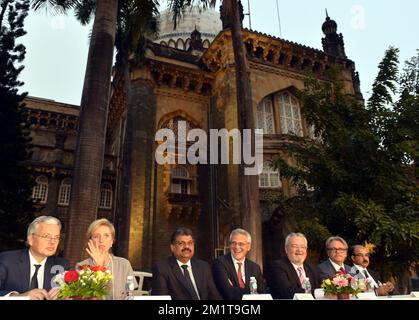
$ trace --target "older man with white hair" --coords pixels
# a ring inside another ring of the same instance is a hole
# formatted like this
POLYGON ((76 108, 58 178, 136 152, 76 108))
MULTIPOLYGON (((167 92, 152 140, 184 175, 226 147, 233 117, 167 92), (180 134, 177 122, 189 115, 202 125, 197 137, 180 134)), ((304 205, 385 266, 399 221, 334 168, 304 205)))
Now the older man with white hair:
POLYGON ((50 216, 40 216, 29 225, 27 233, 27 242, 29 249, 9 251, 0 253, 0 295, 21 296, 27 296, 32 300, 49 300, 56 299, 59 292, 59 288, 52 288, 52 279, 57 273, 61 273, 68 268, 68 260, 55 256, 61 236, 61 223, 57 218, 50 216))
POLYGON ((225 255, 221 256, 214 260, 213 265, 213 271, 214 281, 223 298, 227 300, 241 300, 243 295, 243 294, 250 294, 250 277, 254 277, 257 282, 257 289, 258 293, 266 293, 266 283, 263 277, 260 266, 246 257, 251 248, 251 235, 246 230, 238 228, 232 231, 229 238, 230 252, 225 255))
POLYGON ((308 246, 306 237, 301 233, 290 233, 285 240, 285 247, 286 257, 279 260, 274 261, 272 265, 270 287, 273 298, 278 299, 292 299, 295 293, 305 293, 305 292, 314 294, 314 289, 320 287, 320 280, 319 275, 314 265, 306 261, 308 246))

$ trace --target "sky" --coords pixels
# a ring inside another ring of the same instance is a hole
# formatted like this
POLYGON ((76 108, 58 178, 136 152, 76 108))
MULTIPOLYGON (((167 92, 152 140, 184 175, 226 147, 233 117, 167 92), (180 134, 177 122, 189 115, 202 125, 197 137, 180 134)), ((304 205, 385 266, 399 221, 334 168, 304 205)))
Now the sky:
MULTIPOLYGON (((325 11, 327 7, 328 15, 338 23, 338 33, 343 33, 346 55, 355 62, 361 81, 361 88, 364 98, 368 98, 370 89, 378 71, 377 67, 389 45, 400 49, 400 61, 403 62, 417 54, 415 49, 419 49, 419 20, 416 15, 419 10, 419 0, 361 0, 357 1, 347 0, 250 0, 251 26, 254 30, 322 50, 321 39, 324 36, 320 28, 325 19, 325 11)), ((23 63, 25 66, 20 79, 26 82, 20 91, 26 91, 32 96, 78 105, 80 103, 87 57, 91 25, 82 27, 69 12, 67 15, 57 15, 50 11, 41 10, 37 12, 31 11, 25 21, 26 35, 20 39, 27 49, 26 57, 23 63)), ((242 0, 246 12, 248 12, 248 0, 242 0)), ((245 16, 244 26, 249 27, 248 17, 245 16)))

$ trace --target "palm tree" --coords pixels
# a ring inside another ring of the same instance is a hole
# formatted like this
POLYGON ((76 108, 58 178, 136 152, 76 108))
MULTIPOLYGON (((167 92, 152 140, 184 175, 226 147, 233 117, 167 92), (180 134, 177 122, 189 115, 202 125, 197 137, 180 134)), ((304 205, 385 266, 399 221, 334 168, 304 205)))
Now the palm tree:
MULTIPOLYGON (((96 219, 103 165, 107 116, 109 100, 117 15, 118 0, 97 0, 95 18, 91 35, 88 57, 80 107, 79 124, 76 149, 72 176, 73 180, 69 213, 69 218, 65 251, 65 255, 72 263, 80 260, 82 251, 85 244, 84 233, 91 222, 96 219)), ((65 10, 73 8, 82 2, 78 0, 34 0, 32 7, 36 10, 46 5, 51 5, 55 8, 65 10)), ((85 1, 92 4, 92 0, 85 1)))
MULTIPOLYGON (((252 92, 250 83, 249 72, 246 55, 242 39, 242 29, 240 17, 239 6, 240 0, 222 0, 222 7, 223 13, 229 22, 231 29, 234 54, 236 78, 237 98, 237 103, 239 119, 239 129, 255 129, 255 124, 252 103, 252 92)), ((240 170, 240 178, 241 198, 240 207, 242 223, 243 227, 249 231, 252 235, 252 245, 253 249, 250 253, 250 258, 262 265, 262 233, 260 209, 259 194, 258 175, 244 175, 244 165, 242 164, 240 170)), ((214 6, 217 0, 169 0, 169 6, 173 14, 174 26, 181 17, 185 5, 190 5, 198 2, 205 7, 209 5, 214 6)), ((254 136, 252 134, 252 148, 256 147, 255 146, 254 136)))

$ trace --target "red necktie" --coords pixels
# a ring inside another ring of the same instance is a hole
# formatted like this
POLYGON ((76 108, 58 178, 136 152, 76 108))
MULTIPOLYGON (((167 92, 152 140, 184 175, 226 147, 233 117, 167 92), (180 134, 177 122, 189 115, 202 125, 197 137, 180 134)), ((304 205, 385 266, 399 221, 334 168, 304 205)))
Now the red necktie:
POLYGON ((343 272, 342 273, 342 274, 346 274, 347 273, 345 269, 342 267, 340 267, 339 271, 343 272))
POLYGON ((245 289, 245 284, 243 280, 242 271, 242 263, 238 262, 237 265, 238 263, 238 274, 237 272, 239 287, 243 289, 244 287, 245 289))

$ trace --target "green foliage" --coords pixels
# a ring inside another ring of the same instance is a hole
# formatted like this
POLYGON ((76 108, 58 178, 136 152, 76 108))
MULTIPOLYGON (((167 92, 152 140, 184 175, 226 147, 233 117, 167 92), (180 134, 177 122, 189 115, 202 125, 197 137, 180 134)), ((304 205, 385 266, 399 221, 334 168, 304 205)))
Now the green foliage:
POLYGON ((290 165, 279 159, 275 162, 283 175, 288 178, 297 186, 298 194, 280 202, 287 213, 298 221, 298 226, 307 236, 316 249, 324 248, 324 241, 329 234, 342 236, 351 244, 367 241, 376 245, 375 266, 383 275, 399 277, 413 263, 419 260, 419 208, 417 174, 419 115, 417 87, 418 57, 413 58, 407 65, 402 76, 398 75, 398 49, 390 47, 379 67, 380 71, 373 86, 373 93, 366 108, 359 101, 343 92, 339 77, 341 70, 335 66, 328 71, 328 82, 322 82, 311 78, 307 79, 305 89, 300 95, 303 106, 302 111, 309 125, 314 125, 317 140, 290 136, 284 146, 295 161, 290 165))
POLYGON ((24 125, 23 106, 22 102, 26 94, 18 94, 18 88, 23 84, 17 78, 23 69, 22 62, 25 55, 25 47, 15 41, 26 33, 23 28, 23 23, 29 9, 29 0, 0 0, 0 126, 0 247, 0 251, 9 249, 22 248, 26 237, 26 226, 33 218, 33 207, 31 197, 31 191, 33 184, 29 171, 22 164, 22 162, 30 158, 29 146, 29 132, 24 125))

